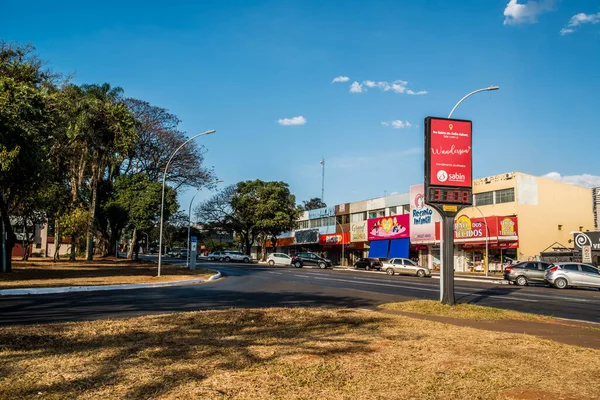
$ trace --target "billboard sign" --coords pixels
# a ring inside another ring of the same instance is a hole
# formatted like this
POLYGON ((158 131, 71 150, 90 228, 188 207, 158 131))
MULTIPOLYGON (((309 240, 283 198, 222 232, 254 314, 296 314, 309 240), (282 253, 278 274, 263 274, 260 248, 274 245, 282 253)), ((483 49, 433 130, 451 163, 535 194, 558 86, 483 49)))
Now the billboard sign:
POLYGON ((447 204, 472 205, 472 122, 467 120, 461 120, 431 117, 426 117, 425 122, 425 195, 427 204, 447 204))
POLYGON ((423 241, 435 241, 435 223, 438 218, 438 214, 432 208, 425 204, 424 189, 424 185, 424 184, 411 186, 409 190, 410 208, 410 237, 412 243, 423 241))
POLYGON ((367 232, 367 221, 362 221, 360 222, 354 222, 350 224, 350 242, 364 242, 368 241, 367 232))
POLYGON ((409 218, 409 214, 404 214, 392 216, 369 219, 367 222, 368 232, 368 241, 378 240, 393 239, 410 238, 410 232, 409 228, 410 224, 409 218))
POLYGON ((299 230, 295 232, 295 244, 302 244, 319 243, 319 229, 308 229, 306 230, 299 230))
POLYGON ((576 250, 581 250, 585 246, 591 246, 592 250, 600 250, 600 232, 578 232, 574 234, 574 246, 576 250))

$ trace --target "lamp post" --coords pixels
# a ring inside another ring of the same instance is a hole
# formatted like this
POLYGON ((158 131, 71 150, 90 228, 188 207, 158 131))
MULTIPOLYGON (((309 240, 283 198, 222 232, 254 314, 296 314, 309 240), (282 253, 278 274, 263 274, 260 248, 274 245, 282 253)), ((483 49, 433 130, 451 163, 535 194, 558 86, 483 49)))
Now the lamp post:
MULTIPOLYGON (((454 252, 453 248, 454 244, 453 229, 454 217, 444 217, 443 226, 445 228, 440 230, 440 256, 441 260, 440 275, 440 299, 443 304, 447 304, 454 305, 454 271, 453 267, 454 263, 454 252), (444 236, 449 236, 446 242, 444 245, 444 236)), ((470 92, 458 101, 449 113, 448 118, 450 118, 455 110, 464 100, 473 95, 480 92, 498 90, 500 86, 491 86, 470 92)))
POLYGON ((334 217, 337 224, 339 225, 342 232, 342 238, 341 242, 342 246, 342 267, 344 266, 345 262, 345 254, 344 249, 345 251, 344 244, 344 231, 342 225, 337 221, 337 217, 334 217))
MULTIPOLYGON (((191 231, 191 214, 192 204, 195 198, 199 193, 201 190, 201 188, 198 188, 197 192, 195 193, 190 202, 189 208, 188 219, 188 227, 187 244, 187 248, 188 252, 186 259, 186 267, 189 267, 189 263, 191 258, 191 249, 190 245, 191 231)), ((214 183, 219 183, 223 182, 222 180, 218 180, 214 183)))
POLYGON ((499 90, 499 86, 489 86, 489 87, 476 90, 466 95, 456 103, 456 104, 449 113, 448 118, 450 118, 455 110, 459 105, 461 103, 467 98, 477 93, 485 91, 492 91, 499 90))
POLYGON ((215 130, 210 130, 205 132, 198 134, 192 137, 187 140, 176 149, 171 155, 167 163, 163 174, 162 189, 161 209, 160 216, 159 242, 158 270, 157 276, 160 276, 161 269, 162 251, 163 225, 164 206, 165 188, 166 175, 169 165, 173 158, 181 148, 191 141, 201 136, 211 134, 217 131, 215 130))

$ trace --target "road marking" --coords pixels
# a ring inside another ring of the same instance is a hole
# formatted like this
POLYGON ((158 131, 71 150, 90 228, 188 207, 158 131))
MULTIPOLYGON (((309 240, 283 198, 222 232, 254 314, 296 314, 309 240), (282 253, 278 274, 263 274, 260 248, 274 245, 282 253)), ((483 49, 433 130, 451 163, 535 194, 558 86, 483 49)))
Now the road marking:
POLYGON ((265 272, 272 274, 282 275, 283 274, 279 272, 267 271, 265 272))

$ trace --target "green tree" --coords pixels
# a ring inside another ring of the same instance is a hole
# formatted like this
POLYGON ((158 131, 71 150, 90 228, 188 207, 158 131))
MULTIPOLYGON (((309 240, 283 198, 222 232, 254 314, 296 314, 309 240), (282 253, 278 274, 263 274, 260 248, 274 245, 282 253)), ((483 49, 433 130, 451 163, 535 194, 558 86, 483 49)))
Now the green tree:
POLYGON ((303 201, 302 208, 307 211, 322 208, 327 207, 326 203, 325 203, 319 198, 311 198, 311 199, 307 201, 303 201))

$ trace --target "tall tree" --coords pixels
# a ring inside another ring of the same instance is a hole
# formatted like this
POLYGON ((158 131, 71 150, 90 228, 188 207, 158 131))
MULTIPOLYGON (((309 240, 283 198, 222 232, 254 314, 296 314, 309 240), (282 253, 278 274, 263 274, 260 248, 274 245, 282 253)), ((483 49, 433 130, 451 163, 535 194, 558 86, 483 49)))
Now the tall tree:
POLYGON ((311 199, 307 201, 303 201, 303 202, 302 206, 305 211, 316 209, 327 207, 326 203, 325 203, 319 198, 311 198, 311 199))

